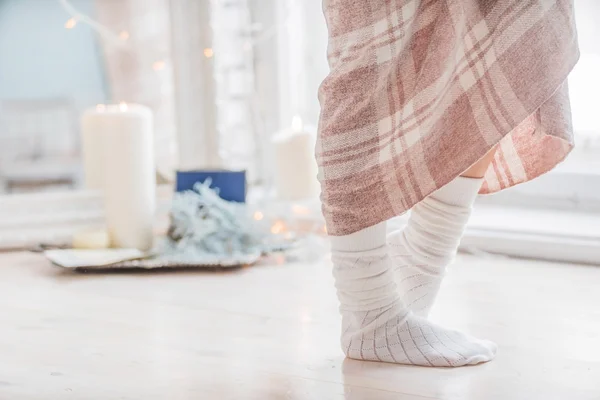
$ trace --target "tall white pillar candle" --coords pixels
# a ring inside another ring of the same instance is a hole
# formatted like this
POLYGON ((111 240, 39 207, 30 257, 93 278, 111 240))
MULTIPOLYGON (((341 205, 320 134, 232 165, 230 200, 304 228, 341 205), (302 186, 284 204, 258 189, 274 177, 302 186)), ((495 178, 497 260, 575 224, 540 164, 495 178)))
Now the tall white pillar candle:
POLYGON ((286 130, 273 138, 274 153, 275 159, 275 185, 279 198, 292 201, 315 197, 318 192, 317 167, 314 155, 315 141, 316 137, 315 134, 304 127, 299 117, 294 117, 291 129, 286 130))
POLYGON ((118 105, 100 105, 85 112, 82 119, 82 132, 86 186, 92 189, 98 189, 103 192, 105 204, 107 228, 112 247, 135 248, 148 251, 153 245, 153 221, 155 212, 156 192, 153 140, 153 118, 151 110, 145 106, 122 103, 118 105))

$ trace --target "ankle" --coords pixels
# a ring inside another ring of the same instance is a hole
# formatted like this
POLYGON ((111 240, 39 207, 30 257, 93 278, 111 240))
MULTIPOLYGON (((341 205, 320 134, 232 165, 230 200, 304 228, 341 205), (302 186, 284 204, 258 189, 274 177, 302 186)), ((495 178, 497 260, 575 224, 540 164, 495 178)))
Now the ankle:
POLYGON ((471 208, 483 183, 483 178, 476 178, 461 176, 459 176, 449 183, 428 196, 445 204, 453 206, 471 208))
POLYGON ((333 252, 355 253, 381 249, 386 243, 386 235, 387 223, 383 222, 373 226, 345 236, 330 236, 332 247, 333 252))

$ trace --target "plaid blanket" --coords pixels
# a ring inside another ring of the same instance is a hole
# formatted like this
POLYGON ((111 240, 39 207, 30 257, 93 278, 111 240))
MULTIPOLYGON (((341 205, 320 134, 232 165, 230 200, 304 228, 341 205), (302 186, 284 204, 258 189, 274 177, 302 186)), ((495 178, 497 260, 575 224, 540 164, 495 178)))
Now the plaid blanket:
POLYGON ((325 0, 323 7, 329 30, 329 59, 331 71, 320 87, 319 96, 322 108, 316 153, 322 190, 323 210, 330 235, 349 234, 400 214, 459 175, 499 143, 497 154, 486 175, 481 193, 491 193, 534 178, 548 171, 565 158, 573 146, 571 121, 566 78, 579 57, 572 0, 325 0))

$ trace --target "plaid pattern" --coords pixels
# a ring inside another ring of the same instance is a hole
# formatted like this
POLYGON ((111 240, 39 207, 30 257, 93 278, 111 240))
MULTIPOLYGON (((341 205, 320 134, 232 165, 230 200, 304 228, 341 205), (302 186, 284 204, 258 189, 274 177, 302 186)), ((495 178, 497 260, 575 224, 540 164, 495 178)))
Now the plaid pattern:
POLYGON ((349 234, 400 214, 462 173, 499 142, 498 152, 485 177, 481 193, 491 193, 534 178, 550 170, 568 154, 573 144, 566 77, 578 59, 578 52, 572 0, 324 0, 324 10, 329 29, 329 58, 331 71, 318 92, 322 108, 317 149, 324 215, 330 235, 349 234))

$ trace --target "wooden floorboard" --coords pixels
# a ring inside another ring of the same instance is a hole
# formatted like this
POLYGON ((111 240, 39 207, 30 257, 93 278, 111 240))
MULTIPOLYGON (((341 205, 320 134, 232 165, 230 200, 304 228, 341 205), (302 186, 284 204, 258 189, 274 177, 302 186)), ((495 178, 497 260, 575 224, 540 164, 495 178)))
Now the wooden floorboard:
POLYGON ((409 399, 511 399, 600 399, 600 268, 498 258, 459 257, 449 274, 431 318, 438 322, 499 343, 498 359, 485 365, 455 369, 434 369, 345 360, 338 346, 339 319, 330 266, 328 262, 263 266, 218 273, 190 272, 123 274, 71 274, 51 266, 39 254, 11 253, 0 255, 0 400, 43 399, 319 399, 409 399))

